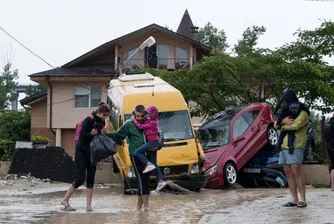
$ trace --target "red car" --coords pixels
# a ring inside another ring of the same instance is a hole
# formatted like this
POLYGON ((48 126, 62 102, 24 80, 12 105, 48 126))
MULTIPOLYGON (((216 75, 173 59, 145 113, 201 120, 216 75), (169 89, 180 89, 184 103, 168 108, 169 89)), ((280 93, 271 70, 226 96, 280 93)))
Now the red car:
POLYGON ((226 185, 233 185, 237 180, 238 171, 261 149, 268 143, 273 146, 277 145, 278 137, 277 131, 273 128, 273 124, 276 118, 272 112, 270 106, 266 103, 256 103, 243 107, 236 107, 218 113, 212 117, 199 128, 198 132, 201 144, 204 150, 206 157, 205 167, 206 173, 210 175, 208 183, 206 187, 213 188, 217 188, 226 185))

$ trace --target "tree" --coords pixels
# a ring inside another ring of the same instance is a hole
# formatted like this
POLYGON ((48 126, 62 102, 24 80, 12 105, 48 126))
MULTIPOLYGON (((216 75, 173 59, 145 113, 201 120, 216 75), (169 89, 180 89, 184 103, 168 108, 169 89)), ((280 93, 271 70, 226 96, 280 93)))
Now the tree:
POLYGON ((13 141, 13 142, 18 141, 29 141, 30 139, 30 110, 24 110, 22 111, 2 111, 0 114, 0 139, 3 139, 13 141))
POLYGON ((30 85, 26 90, 26 96, 29 97, 27 96, 32 96, 32 95, 40 93, 46 90, 46 87, 41 85, 38 85, 34 86, 30 85))
POLYGON ((227 38, 225 33, 224 30, 219 30, 209 22, 204 26, 204 27, 200 29, 198 37, 199 37, 200 42, 214 49, 218 49, 222 51, 225 51, 229 46, 227 42, 227 38))
POLYGON ((333 112, 334 96, 334 67, 329 65, 325 59, 325 57, 332 57, 334 53, 334 23, 330 21, 322 21, 321 26, 313 30, 299 30, 294 34, 297 35, 297 40, 287 44, 278 49, 277 51, 284 59, 290 63, 293 68, 292 72, 290 74, 290 78, 293 88, 297 89, 310 107, 314 109, 320 110, 325 113, 333 112))
POLYGON ((244 56, 250 54, 252 51, 253 53, 254 48, 257 44, 257 41, 261 35, 262 35, 266 32, 266 28, 262 26, 252 26, 254 27, 249 27, 243 32, 242 39, 240 40, 238 40, 238 44, 236 46, 235 44, 234 51, 240 56, 244 56))
POLYGON ((9 105, 9 101, 10 101, 16 98, 17 96, 16 94, 12 92, 15 87, 18 83, 16 81, 18 78, 18 70, 11 71, 11 63, 7 62, 3 68, 3 71, 1 72, 0 81, 0 110, 7 109, 9 105))

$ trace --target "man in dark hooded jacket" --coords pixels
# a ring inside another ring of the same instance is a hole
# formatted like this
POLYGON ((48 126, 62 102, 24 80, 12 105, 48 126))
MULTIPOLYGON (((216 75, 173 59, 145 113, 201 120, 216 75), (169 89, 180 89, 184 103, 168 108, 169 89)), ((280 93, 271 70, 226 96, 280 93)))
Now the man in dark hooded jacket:
MULTIPOLYGON (((310 116, 310 112, 308 108, 302 103, 298 100, 296 93, 293 89, 289 89, 284 93, 283 98, 285 104, 281 111, 277 121, 277 125, 279 126, 281 125, 282 121, 285 117, 289 117, 293 119, 296 119, 299 115, 301 111, 305 111, 310 116)), ((295 139, 295 131, 282 131, 279 138, 277 146, 280 148, 284 138, 288 133, 288 141, 289 153, 292 154, 293 152, 293 147, 295 139)))
POLYGON ((331 179, 331 190, 334 191, 334 113, 326 125, 325 129, 326 145, 328 152, 329 157, 331 164, 331 175, 330 173, 331 179))

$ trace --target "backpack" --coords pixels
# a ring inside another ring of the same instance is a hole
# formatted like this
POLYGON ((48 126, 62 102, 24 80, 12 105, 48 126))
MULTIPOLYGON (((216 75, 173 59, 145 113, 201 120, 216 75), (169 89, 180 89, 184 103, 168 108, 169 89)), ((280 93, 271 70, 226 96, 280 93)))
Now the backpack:
MULTIPOLYGON (((83 123, 83 119, 81 122, 76 125, 75 138, 75 142, 77 143, 79 139, 82 128, 83 123)), ((94 120, 94 117, 91 113, 89 116, 91 120, 94 120)))

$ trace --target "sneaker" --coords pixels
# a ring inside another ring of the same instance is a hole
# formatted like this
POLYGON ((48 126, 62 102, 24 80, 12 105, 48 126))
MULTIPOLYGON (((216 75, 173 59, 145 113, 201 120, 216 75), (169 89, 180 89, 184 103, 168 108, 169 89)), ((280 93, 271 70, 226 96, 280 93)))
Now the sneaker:
POLYGON ((161 191, 167 184, 165 181, 159 181, 159 182, 156 189, 157 192, 161 191))
POLYGON ((144 171, 143 172, 144 174, 149 172, 155 169, 156 167, 152 164, 147 164, 145 167, 144 171))

